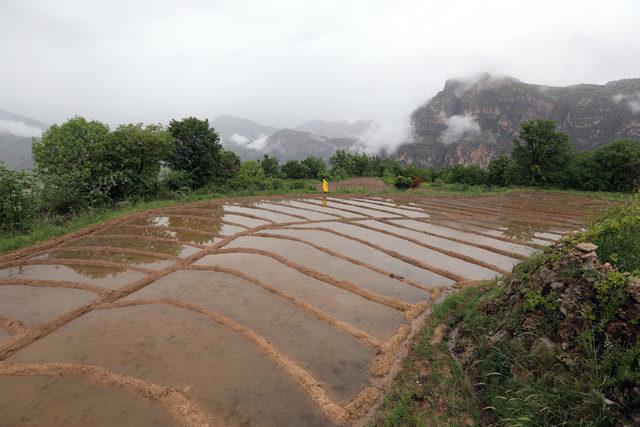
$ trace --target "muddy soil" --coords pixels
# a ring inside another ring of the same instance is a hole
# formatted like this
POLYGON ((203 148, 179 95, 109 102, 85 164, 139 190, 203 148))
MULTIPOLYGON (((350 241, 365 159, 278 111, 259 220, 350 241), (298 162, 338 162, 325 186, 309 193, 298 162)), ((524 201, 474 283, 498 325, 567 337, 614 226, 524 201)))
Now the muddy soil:
MULTIPOLYGON (((607 202, 562 194, 529 192, 475 197, 427 197, 408 194, 391 198, 310 195, 302 198, 260 197, 198 202, 131 215, 0 257, 0 425, 310 425, 357 424, 385 393, 408 339, 423 322, 430 304, 448 290, 510 271, 516 263, 560 238, 562 233, 580 228, 591 215, 607 208, 607 202)), ((356 179, 339 185, 378 188, 385 185, 376 179, 356 179)))

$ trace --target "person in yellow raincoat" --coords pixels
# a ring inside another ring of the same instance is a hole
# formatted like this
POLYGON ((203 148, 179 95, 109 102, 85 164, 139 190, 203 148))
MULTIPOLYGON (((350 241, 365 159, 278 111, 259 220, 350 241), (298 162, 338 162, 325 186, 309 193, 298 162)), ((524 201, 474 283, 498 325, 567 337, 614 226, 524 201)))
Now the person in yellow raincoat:
POLYGON ((324 180, 323 178, 322 185, 323 193, 328 193, 329 189, 327 179, 326 181, 326 177, 324 180))

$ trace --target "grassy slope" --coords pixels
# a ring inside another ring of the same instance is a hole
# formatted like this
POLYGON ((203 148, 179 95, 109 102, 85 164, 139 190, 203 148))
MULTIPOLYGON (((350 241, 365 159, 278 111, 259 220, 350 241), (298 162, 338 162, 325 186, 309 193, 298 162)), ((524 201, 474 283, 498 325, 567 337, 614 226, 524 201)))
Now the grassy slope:
POLYGON ((431 317, 416 342, 374 422, 378 425, 461 425, 484 424, 507 425, 628 425, 640 423, 640 280, 623 274, 618 270, 640 271, 640 199, 596 222, 583 234, 566 241, 564 245, 539 254, 517 267, 513 274, 499 282, 490 282, 449 295, 442 304, 435 306, 431 317), (582 239, 597 243, 600 263, 576 255, 573 246, 582 239), (438 335, 445 336, 443 341, 433 340, 438 335))

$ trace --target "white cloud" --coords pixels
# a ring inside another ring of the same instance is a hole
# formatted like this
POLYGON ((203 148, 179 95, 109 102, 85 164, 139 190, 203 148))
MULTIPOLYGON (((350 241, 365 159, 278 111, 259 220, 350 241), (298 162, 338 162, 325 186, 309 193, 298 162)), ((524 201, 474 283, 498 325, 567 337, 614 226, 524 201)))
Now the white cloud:
POLYGON ((43 130, 37 127, 30 126, 22 122, 16 121, 4 120, 0 119, 0 133, 7 133, 12 134, 17 136, 28 137, 41 137, 43 130))
POLYGON ((256 138, 256 139, 249 142, 246 146, 249 148, 260 151, 264 149, 269 135, 263 134, 256 138))
POLYGON ((627 101, 627 105, 631 112, 635 114, 640 112, 640 91, 636 92, 627 94, 619 93, 613 96, 612 99, 614 102, 619 103, 623 101, 627 101))
POLYGON ((476 134, 480 133, 481 129, 474 116, 465 114, 466 115, 455 115, 445 118, 444 123, 448 128, 442 133, 442 141, 445 145, 453 143, 459 140, 467 134, 476 134))
POLYGON ((249 138, 239 134, 233 134, 230 139, 236 143, 242 145, 244 145, 250 142, 249 138))
POLYGON ((354 146, 352 150, 365 152, 369 154, 376 154, 383 149, 389 154, 393 153, 402 144, 408 142, 410 133, 409 117, 397 117, 395 118, 386 118, 373 121, 365 133, 359 137, 357 142, 354 146))

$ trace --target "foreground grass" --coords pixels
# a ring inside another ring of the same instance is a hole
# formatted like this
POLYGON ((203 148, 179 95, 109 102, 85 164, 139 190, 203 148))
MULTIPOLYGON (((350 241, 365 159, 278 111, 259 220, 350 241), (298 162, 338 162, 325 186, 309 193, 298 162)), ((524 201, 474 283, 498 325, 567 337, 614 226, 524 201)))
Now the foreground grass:
POLYGON ((450 351, 444 336, 451 328, 462 320, 471 317, 478 303, 491 297, 495 291, 495 284, 490 281, 480 286, 472 287, 450 295, 441 303, 435 306, 424 327, 418 335, 409 355, 404 361, 402 370, 394 380, 391 390, 386 396, 379 412, 372 424, 392 426, 404 425, 409 426, 453 426, 474 425, 481 417, 481 402, 476 398, 472 387, 466 379, 461 366, 450 351))
POLYGON ((512 274, 499 281, 490 282, 452 294, 433 309, 433 314, 419 335, 373 424, 380 425, 490 425, 515 426, 590 425, 640 425, 640 276, 640 199, 609 213, 583 233, 570 237, 557 246, 537 254, 518 266, 512 274), (585 240, 598 244, 597 254, 581 252, 574 247, 585 240))

